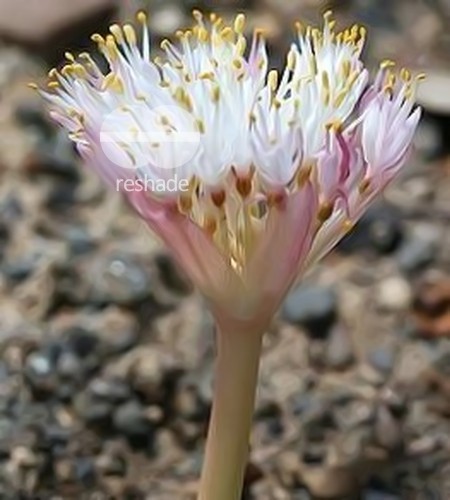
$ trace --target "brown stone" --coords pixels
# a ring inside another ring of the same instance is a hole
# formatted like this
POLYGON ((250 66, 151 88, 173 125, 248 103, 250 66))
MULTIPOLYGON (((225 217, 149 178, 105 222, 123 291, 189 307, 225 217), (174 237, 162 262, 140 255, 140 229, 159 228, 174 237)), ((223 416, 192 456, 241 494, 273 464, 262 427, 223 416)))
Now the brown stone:
POLYGON ((116 2, 111 0, 0 0, 0 39, 10 42, 17 43, 35 49, 49 49, 54 43, 62 51, 65 43, 88 35, 95 30, 109 18, 115 10, 116 2))

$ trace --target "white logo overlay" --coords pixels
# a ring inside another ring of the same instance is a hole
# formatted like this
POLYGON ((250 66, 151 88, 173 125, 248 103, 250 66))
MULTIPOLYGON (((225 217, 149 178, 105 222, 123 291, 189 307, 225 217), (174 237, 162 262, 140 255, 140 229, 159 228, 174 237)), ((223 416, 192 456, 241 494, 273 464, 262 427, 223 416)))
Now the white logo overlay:
POLYGON ((151 107, 143 102, 135 105, 116 109, 104 119, 100 133, 100 141, 103 152, 110 162, 124 169, 134 170, 136 175, 124 172, 124 178, 117 179, 116 186, 118 191, 149 190, 159 192, 165 192, 186 191, 188 187, 188 179, 182 177, 182 167, 195 157, 200 147, 200 134, 195 125, 193 116, 185 110, 176 105, 151 107), (174 169, 179 169, 177 173, 173 173, 174 169))

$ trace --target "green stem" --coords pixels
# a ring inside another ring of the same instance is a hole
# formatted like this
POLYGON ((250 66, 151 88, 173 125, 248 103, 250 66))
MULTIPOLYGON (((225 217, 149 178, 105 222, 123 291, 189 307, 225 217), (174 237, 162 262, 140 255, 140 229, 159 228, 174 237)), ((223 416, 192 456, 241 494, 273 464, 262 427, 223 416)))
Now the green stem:
POLYGON ((208 434, 205 457, 201 479, 198 500, 237 500, 241 499, 244 475, 249 453, 249 441, 255 398, 262 339, 262 331, 244 331, 240 328, 236 329, 231 325, 222 324, 217 333, 217 357, 213 404, 208 434))

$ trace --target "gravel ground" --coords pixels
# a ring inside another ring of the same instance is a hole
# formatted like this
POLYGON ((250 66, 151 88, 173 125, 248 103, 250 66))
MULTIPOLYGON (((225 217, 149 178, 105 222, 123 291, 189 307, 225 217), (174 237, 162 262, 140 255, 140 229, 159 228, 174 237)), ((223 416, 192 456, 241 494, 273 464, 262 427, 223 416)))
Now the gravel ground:
MULTIPOLYGON (((128 499, 183 500, 194 499, 211 399, 214 334, 213 323, 201 300, 165 251, 114 193, 106 192, 95 177, 81 168, 70 144, 46 119, 37 101, 22 85, 43 70, 43 63, 12 46, 0 48, 0 433, 0 499, 128 499)), ((427 113, 418 135, 416 151, 405 173, 332 254, 286 300, 265 339, 250 464, 246 475, 245 500, 305 500, 311 498, 381 500, 450 499, 450 148, 444 138, 450 123, 443 113, 427 113)), ((446 2, 398 2, 396 8, 386 8, 387 2, 349 2, 337 13, 343 18, 362 18, 375 26, 369 57, 388 57, 394 49, 405 61, 419 64, 421 57, 450 71, 450 62, 442 58, 438 35, 445 19, 446 2)), ((301 6, 308 15, 319 1, 285 1, 274 7, 280 19, 301 6)), ((161 6, 159 27, 162 35, 176 14, 161 15, 170 8, 183 20, 184 13, 174 1, 161 6)), ((273 15, 274 1, 258 2, 255 18, 278 24, 273 15)), ((273 33, 273 56, 275 64, 283 36, 273 33)), ((223 1, 227 9, 243 2, 223 1)))

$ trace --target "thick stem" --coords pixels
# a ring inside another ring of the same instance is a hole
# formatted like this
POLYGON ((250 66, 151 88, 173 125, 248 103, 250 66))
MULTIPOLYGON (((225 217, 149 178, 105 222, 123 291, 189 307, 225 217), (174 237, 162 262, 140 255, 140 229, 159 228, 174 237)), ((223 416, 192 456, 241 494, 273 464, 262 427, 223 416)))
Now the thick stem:
POLYGON ((262 338, 262 331, 245 331, 221 324, 217 334, 217 346, 218 350, 215 379, 213 405, 208 434, 205 457, 202 473, 198 500, 240 500, 245 470, 249 452, 249 438, 254 406, 262 338))

